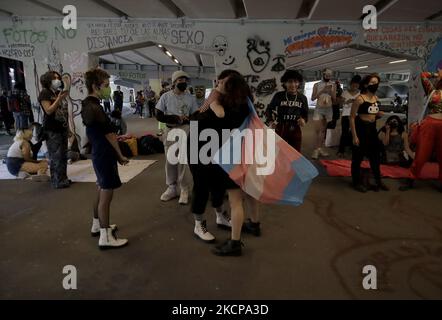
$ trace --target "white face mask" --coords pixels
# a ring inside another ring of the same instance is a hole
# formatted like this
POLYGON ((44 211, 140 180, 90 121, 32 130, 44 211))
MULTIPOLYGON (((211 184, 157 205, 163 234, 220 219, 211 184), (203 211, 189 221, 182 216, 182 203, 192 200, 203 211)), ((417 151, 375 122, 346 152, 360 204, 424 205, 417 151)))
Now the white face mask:
POLYGON ((52 80, 52 88, 55 90, 59 89, 61 86, 61 81, 58 79, 54 79, 56 80, 52 80))

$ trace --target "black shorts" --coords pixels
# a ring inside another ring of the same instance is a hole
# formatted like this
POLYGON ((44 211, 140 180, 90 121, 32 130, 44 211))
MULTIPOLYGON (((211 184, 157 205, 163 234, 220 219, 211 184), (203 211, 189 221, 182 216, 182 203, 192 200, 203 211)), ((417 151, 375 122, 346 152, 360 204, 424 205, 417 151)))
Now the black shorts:
POLYGON ((97 178, 97 185, 102 189, 106 189, 106 190, 119 188, 122 184, 118 172, 118 165, 117 160, 113 157, 107 157, 104 155, 100 155, 96 156, 94 155, 92 159, 93 165, 97 178))

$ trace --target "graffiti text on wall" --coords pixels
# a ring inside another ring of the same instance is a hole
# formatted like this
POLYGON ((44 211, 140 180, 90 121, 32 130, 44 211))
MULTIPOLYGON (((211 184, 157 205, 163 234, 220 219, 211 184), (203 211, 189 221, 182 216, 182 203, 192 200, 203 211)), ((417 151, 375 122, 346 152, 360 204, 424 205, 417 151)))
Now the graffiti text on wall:
POLYGON ((348 45, 354 40, 358 33, 343 29, 339 27, 333 28, 328 26, 324 26, 310 32, 306 32, 299 35, 288 37, 284 39, 284 45, 287 46, 285 50, 286 54, 293 56, 312 52, 321 49, 331 49, 348 45))
POLYGON ((204 31, 198 30, 192 30, 193 24, 181 24, 177 25, 169 22, 126 23, 111 22, 107 23, 90 23, 87 25, 91 33, 87 38, 88 49, 93 50, 116 47, 129 43, 148 40, 153 41, 164 42, 169 41, 171 44, 183 46, 187 48, 194 48, 203 49, 203 44, 205 37, 204 31))
POLYGON ((2 56, 5 56, 9 58, 17 59, 28 58, 32 58, 34 55, 35 48, 33 45, 27 44, 11 44, 11 45, 0 47, 0 52, 2 56))

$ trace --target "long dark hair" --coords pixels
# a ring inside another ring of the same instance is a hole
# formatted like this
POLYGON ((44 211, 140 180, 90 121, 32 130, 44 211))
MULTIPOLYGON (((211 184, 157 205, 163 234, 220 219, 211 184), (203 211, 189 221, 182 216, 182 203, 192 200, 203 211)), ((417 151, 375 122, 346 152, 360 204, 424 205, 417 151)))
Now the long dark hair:
POLYGON ((361 94, 364 94, 368 92, 368 91, 367 87, 372 78, 376 78, 378 79, 378 83, 382 82, 381 81, 380 77, 377 73, 373 73, 366 76, 361 80, 360 85, 360 90, 361 94))
POLYGON ((221 105, 225 108, 232 108, 240 106, 247 106, 247 98, 251 98, 251 92, 249 87, 243 76, 239 74, 231 74, 225 83, 225 94, 221 95, 220 100, 221 105))
POLYGON ((59 79, 61 80, 62 78, 60 74, 58 72, 54 71, 47 71, 47 72, 43 74, 40 78, 40 82, 43 88, 47 89, 51 89, 52 81, 54 77, 54 75, 58 75, 59 79))

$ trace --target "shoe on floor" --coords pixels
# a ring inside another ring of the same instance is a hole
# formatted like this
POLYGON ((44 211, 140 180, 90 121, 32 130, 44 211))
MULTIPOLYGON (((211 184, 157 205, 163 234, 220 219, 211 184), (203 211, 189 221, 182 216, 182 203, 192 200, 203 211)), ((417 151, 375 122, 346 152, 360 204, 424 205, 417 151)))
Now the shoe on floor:
MULTIPOLYGON (((100 235, 100 228, 99 219, 97 219, 93 218, 93 220, 91 230, 91 235, 92 237, 96 237, 100 235)), ((118 228, 116 224, 110 224, 109 226, 113 233, 118 230, 118 228)))
POLYGON ((379 192, 379 190, 387 191, 391 190, 382 182, 381 182, 377 184, 373 187, 373 189, 375 192, 379 192))
POLYGON ((329 153, 325 150, 321 148, 319 148, 319 155, 324 157, 328 157, 329 155, 329 153))
POLYGON ((100 232, 99 247, 101 250, 112 249, 120 248, 125 246, 129 243, 127 239, 119 239, 116 237, 114 235, 111 228, 100 228, 100 232))
POLYGON ((226 211, 224 211, 221 213, 216 212, 216 210, 215 209, 216 217, 216 223, 218 228, 230 230, 231 228, 231 221, 226 211))
POLYGON ((353 185, 353 189, 357 191, 362 193, 366 193, 368 191, 366 187, 364 185, 360 184, 356 185, 353 185))
POLYGON ((208 231, 206 225, 206 221, 195 221, 194 233, 197 238, 205 242, 210 243, 215 241, 215 237, 209 232, 208 231))
POLYGON ((188 203, 188 199, 189 195, 187 190, 186 189, 182 189, 184 190, 181 190, 180 197, 178 203, 179 201, 179 204, 183 205, 187 205, 188 203))
POLYGON ((32 175, 30 178, 31 181, 40 182, 46 182, 50 181, 50 177, 47 175, 43 174, 39 175, 38 174, 36 175, 32 175))
POLYGON ((312 159, 317 160, 319 157, 319 149, 315 149, 317 150, 314 150, 311 156, 312 159))
POLYGON ((169 201, 177 197, 178 197, 177 191, 175 186, 169 186, 163 194, 161 195, 160 200, 163 201, 169 201))
POLYGON ((252 222, 252 220, 250 219, 246 219, 248 220, 244 222, 242 226, 242 231, 246 233, 251 234, 257 237, 258 237, 261 235, 260 222, 252 222))
POLYGON ((240 240, 234 241, 236 240, 227 240, 227 241, 220 245, 215 247, 212 251, 213 254, 220 256, 241 256, 242 254, 242 243, 240 240))

